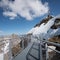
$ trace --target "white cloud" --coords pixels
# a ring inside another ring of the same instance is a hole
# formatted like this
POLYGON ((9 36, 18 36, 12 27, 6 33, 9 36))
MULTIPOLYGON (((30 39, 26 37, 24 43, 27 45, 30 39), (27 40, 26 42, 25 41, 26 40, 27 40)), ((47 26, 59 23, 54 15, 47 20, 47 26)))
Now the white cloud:
POLYGON ((11 20, 15 19, 15 17, 10 17, 10 21, 11 20))
POLYGON ((9 16, 11 18, 9 19, 13 19, 18 16, 13 12, 6 11, 4 12, 3 13, 4 16, 9 16))
POLYGON ((42 0, 38 1, 40 0, 16 0, 12 2, 13 1, 3 0, 2 1, 0 4, 1 7, 4 7, 5 10, 9 10, 10 12, 10 10, 16 14, 17 16, 17 14, 24 18, 28 19, 26 20, 31 20, 36 17, 39 17, 47 13, 49 9, 48 4, 48 3, 43 4, 41 1, 42 0))

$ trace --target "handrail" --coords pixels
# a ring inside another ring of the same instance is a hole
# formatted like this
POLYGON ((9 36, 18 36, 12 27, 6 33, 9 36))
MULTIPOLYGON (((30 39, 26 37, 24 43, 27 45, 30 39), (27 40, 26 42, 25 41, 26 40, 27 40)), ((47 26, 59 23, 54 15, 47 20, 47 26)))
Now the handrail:
MULTIPOLYGON (((41 40, 43 44, 45 42, 46 45, 47 43, 46 49, 48 51, 48 50, 47 49, 51 49, 51 50, 55 51, 55 52, 60 54, 60 51, 59 50, 55 50, 52 48, 48 47, 48 44, 52 44, 53 46, 60 47, 60 44, 58 43, 51 42, 46 40, 41 40)), ((46 58, 48 53, 48 52, 47 52, 46 54, 46 58)), ((41 45, 43 45, 42 43, 41 45)))
POLYGON ((60 44, 58 43, 51 42, 47 41, 46 43, 48 44, 52 44, 52 45, 60 47, 60 44))
POLYGON ((52 49, 53 48, 47 47, 48 48, 60 54, 60 51, 52 49))
POLYGON ((58 43, 52 42, 45 40, 47 41, 43 40, 39 40, 42 41, 43 44, 44 42, 48 44, 52 44, 52 45, 60 47, 60 44, 58 43))

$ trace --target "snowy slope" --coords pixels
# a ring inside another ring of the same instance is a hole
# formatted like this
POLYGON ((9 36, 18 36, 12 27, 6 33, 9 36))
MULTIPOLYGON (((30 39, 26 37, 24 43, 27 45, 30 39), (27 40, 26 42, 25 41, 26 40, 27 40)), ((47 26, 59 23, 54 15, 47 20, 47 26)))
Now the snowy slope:
POLYGON ((47 34, 46 33, 44 37, 45 39, 52 38, 54 36, 60 35, 60 28, 56 29, 49 29, 48 33, 47 34))
POLYGON ((32 33, 38 29, 40 27, 35 27, 31 29, 27 34, 32 33))
POLYGON ((37 35, 41 36, 41 35, 46 39, 50 38, 51 37, 56 35, 60 35, 60 28, 56 29, 51 29, 51 28, 55 22, 56 19, 59 18, 60 18, 60 15, 57 16, 49 20, 46 24, 44 23, 43 23, 38 27, 36 27, 30 30, 28 33, 32 33, 33 36, 37 36, 37 35))
POLYGON ((42 25, 37 29, 39 30, 35 30, 33 33, 33 35, 43 33, 47 33, 51 27, 54 23, 55 19, 59 17, 60 16, 57 16, 51 19, 44 25, 40 24, 42 25))

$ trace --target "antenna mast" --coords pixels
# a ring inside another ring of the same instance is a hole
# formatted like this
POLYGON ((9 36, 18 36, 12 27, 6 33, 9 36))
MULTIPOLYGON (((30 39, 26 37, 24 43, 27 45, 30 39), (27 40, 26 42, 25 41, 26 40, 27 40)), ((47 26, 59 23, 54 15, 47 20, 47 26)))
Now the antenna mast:
POLYGON ((50 17, 50 9, 49 7, 48 13, 48 17, 50 17))

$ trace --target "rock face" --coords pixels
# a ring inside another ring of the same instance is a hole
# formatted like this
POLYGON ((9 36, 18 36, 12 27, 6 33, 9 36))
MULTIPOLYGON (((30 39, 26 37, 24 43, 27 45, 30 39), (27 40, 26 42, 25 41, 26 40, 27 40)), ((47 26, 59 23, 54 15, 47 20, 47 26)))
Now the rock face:
POLYGON ((56 36, 54 36, 54 37, 49 39, 49 41, 57 43, 60 43, 60 35, 56 36))
POLYGON ((47 23, 49 20, 53 18, 53 17, 49 15, 39 23, 34 26, 35 27, 39 26, 43 23, 47 23))
POLYGON ((15 34, 12 34, 10 38, 11 38, 11 42, 13 48, 15 46, 19 43, 20 43, 21 40, 19 36, 15 34))
POLYGON ((54 25, 50 28, 55 29, 60 28, 60 18, 58 18, 56 19, 54 25))
POLYGON ((18 44, 12 48, 12 55, 15 56, 20 52, 21 52, 22 47, 21 49, 20 44, 18 44))

